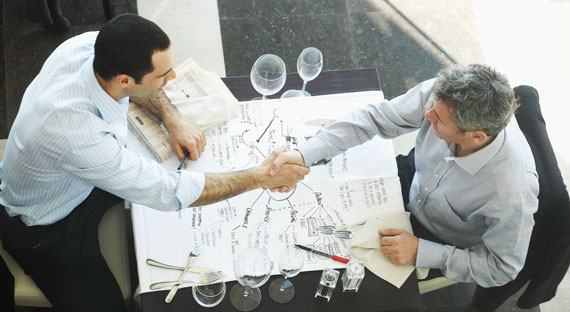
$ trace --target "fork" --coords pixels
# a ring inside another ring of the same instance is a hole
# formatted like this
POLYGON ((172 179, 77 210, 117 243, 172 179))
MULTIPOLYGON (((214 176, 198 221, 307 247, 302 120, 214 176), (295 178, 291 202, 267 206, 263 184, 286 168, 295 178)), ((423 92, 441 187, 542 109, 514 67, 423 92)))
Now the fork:
POLYGON ((154 290, 162 288, 173 285, 177 285, 185 283, 191 283, 198 282, 201 284, 210 284, 216 281, 221 279, 221 275, 216 272, 208 272, 201 274, 201 275, 199 279, 189 280, 167 281, 163 282, 159 282, 151 284, 149 287, 152 290, 154 290))
POLYGON ((320 226, 318 227, 318 231, 322 234, 331 234, 335 233, 336 229, 335 226, 329 225, 323 225, 325 226, 320 226))
POLYGON ((339 230, 341 231, 335 231, 334 234, 337 237, 343 239, 350 239, 352 238, 352 234, 351 231, 343 230, 339 230))
POLYGON ((340 230, 344 230, 351 227, 364 224, 368 220, 362 220, 355 223, 347 225, 333 226, 335 225, 323 225, 318 227, 318 231, 323 234, 333 234, 337 231, 340 230))
MULTIPOLYGON (((146 261, 147 264, 153 266, 167 269, 183 271, 186 268, 181 266, 176 266, 163 263, 160 262, 150 258, 147 258, 146 261)), ((204 273, 214 273, 218 274, 222 276, 225 276, 221 270, 217 271, 214 271, 213 269, 205 267, 197 266, 191 266, 186 272, 201 274, 204 273)))
MULTIPOLYGON (((193 261, 197 258, 200 253, 201 250, 199 246, 195 246, 189 254, 186 265, 184 269, 181 273, 178 279, 178 281, 182 281, 184 276, 186 272, 190 267, 193 261)), ((178 289, 180 284, 176 284, 170 291, 166 297, 165 300, 166 303, 170 303, 175 295, 178 289)))
POLYGON ((336 230, 334 226, 328 225, 326 226, 319 226, 319 232, 323 234, 333 234, 337 237, 343 239, 351 239, 352 235, 351 231, 345 230, 336 230))

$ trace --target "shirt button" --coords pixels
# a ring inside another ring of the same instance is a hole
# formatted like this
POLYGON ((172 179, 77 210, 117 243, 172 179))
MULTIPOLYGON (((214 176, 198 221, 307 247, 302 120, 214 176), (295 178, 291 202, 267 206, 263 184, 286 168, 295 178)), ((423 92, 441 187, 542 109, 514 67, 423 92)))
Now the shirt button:
POLYGON ((436 172, 434 175, 437 179, 438 175, 436 172))
POLYGON ((425 189, 423 190, 426 190, 427 192, 428 188, 427 186, 423 188, 425 189))
POLYGON ((418 199, 417 202, 420 203, 421 203, 421 199, 418 199))

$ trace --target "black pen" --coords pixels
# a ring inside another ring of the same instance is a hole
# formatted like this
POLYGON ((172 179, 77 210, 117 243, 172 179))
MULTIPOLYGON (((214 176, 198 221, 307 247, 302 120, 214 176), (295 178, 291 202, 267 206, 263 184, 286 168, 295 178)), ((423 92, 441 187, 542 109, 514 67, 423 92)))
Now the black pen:
POLYGON ((183 167, 189 156, 189 152, 187 152, 186 151, 185 156, 180 164, 177 169, 177 170, 181 170, 183 167))

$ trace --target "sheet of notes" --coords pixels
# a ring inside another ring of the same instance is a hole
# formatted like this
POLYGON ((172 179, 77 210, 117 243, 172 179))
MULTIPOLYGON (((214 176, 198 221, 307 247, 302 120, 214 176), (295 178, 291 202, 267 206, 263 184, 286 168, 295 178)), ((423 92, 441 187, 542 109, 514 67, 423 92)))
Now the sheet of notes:
MULTIPOLYGON (((348 224, 403 210, 399 181, 391 141, 375 138, 335 157, 328 164, 312 167, 310 174, 289 193, 280 193, 257 189, 208 206, 187 208, 177 212, 166 213, 133 204, 133 222, 141 291, 146 292, 150 283, 176 279, 179 272, 147 266, 144 261, 148 258, 175 265, 183 265, 190 249, 196 245, 202 246, 204 251, 194 264, 222 270, 229 280, 234 280, 233 260, 241 250, 250 247, 265 248, 274 263, 273 274, 278 274, 278 257, 285 245, 302 244, 333 254, 350 257, 348 250, 350 241, 319 233, 318 226, 348 224)), ((187 170, 206 172, 226 172, 245 169, 259 164, 276 147, 284 145, 292 150, 314 135, 320 127, 306 121, 338 119, 354 109, 383 99, 381 92, 364 92, 350 94, 330 95, 296 99, 243 102, 238 117, 208 133, 206 151, 197 162, 192 162, 187 170)), ((303 270, 321 270, 325 267, 343 267, 341 263, 307 253, 303 270)), ((168 169, 174 170, 179 162, 173 157, 162 164, 168 169)), ((129 141, 129 148, 139 149, 136 142, 129 141)))

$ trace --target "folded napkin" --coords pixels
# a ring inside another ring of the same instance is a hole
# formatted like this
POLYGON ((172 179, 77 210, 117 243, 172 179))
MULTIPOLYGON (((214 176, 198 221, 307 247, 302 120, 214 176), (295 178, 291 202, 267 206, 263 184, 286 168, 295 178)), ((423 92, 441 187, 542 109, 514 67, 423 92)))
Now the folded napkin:
POLYGON ((239 108, 239 103, 219 77, 215 73, 206 71, 190 58, 189 58, 176 68, 177 77, 169 82, 163 89, 170 102, 184 115, 191 118, 202 130, 207 130, 235 117, 239 108))
MULTIPOLYGON (((395 265, 389 262, 379 250, 381 237, 378 233, 379 230, 392 229, 403 229, 411 233, 413 233, 409 218, 410 212, 401 212, 373 219, 369 219, 358 231, 353 233, 353 237, 351 241, 350 251, 353 256, 364 262, 366 268, 379 277, 399 288, 400 288, 414 270, 415 266, 409 266, 395 265)), ((428 269, 417 269, 418 278, 422 279, 426 277, 428 273, 428 269)))
POLYGON ((180 102, 174 102, 173 105, 177 107, 181 114, 193 120, 201 129, 205 131, 217 126, 230 119, 236 116, 240 104, 234 98, 221 93, 192 99, 180 102))

